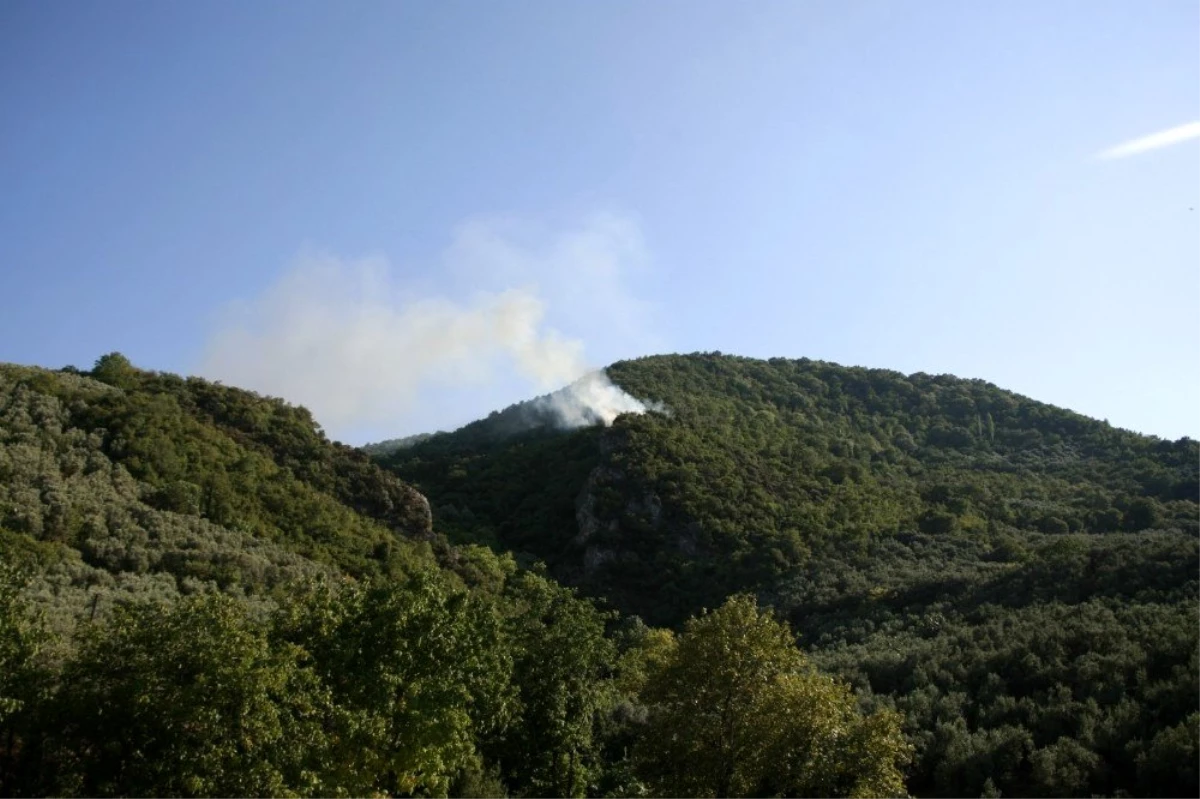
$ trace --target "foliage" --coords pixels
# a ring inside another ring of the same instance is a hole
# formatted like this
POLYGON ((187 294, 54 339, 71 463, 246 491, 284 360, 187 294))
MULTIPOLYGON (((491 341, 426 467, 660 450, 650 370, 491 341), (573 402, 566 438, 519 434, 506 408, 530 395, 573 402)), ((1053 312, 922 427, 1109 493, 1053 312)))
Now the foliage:
POLYGON ((628 758, 610 763, 609 719, 615 703, 632 701, 613 681, 617 649, 606 629, 615 619, 546 577, 478 546, 452 547, 430 532, 423 497, 354 451, 326 441, 305 410, 202 381, 142 372, 115 353, 100 360, 95 376, 0 365, 0 556, 29 574, 20 585, 8 566, 0 599, 1 778, 7 795, 116 795, 582 795, 628 771, 628 758))
POLYGON ((170 607, 142 604, 116 609, 105 625, 86 629, 76 655, 63 671, 63 690, 49 706, 43 746, 50 769, 42 778, 50 793, 95 796, 132 795, 203 795, 254 796, 322 793, 323 786, 312 766, 322 758, 324 723, 332 710, 327 692, 298 661, 295 650, 270 647, 264 632, 235 600, 217 595, 186 598, 170 607))
POLYGON ((25 579, 11 565, 0 562, 0 793, 4 793, 17 777, 20 753, 16 745, 33 723, 47 675, 38 657, 47 639, 46 633, 20 591, 25 579))
POLYGON ((511 717, 512 657, 503 645, 501 621, 491 606, 460 591, 448 589, 435 573, 419 573, 405 581, 347 586, 336 592, 320 590, 294 611, 279 633, 284 640, 302 647, 343 714, 344 736, 334 762, 338 786, 352 794, 372 793, 445 795, 452 777, 476 762, 475 736, 504 733, 511 717))
POLYGON ((671 413, 619 417, 612 429, 529 430, 520 407, 389 454, 387 472, 361 452, 329 441, 305 409, 206 381, 142 371, 114 352, 87 375, 0 364, 0 792, 9 795, 645 795, 652 793, 791 795, 1196 795, 1200 668, 1196 442, 1147 439, 968 380, 852 369, 811 362, 678 355, 616 364, 610 374, 635 395, 664 402, 671 413), (409 482, 432 494, 437 533, 425 499, 409 482))
MULTIPOLYGON (((672 626, 738 592, 751 592, 792 622, 813 662, 851 682, 870 709, 900 709, 914 754, 908 788, 921 795, 1144 793, 1195 794, 1195 772, 1167 767, 1149 752, 1187 751, 1189 714, 1199 706, 1196 631, 1200 449, 1190 438, 1172 442, 1132 433, 971 380, 844 367, 801 359, 763 361, 699 353, 615 363, 607 373, 632 395, 667 406, 669 413, 620 416, 610 429, 516 431, 521 405, 380 459, 431 498, 438 526, 460 541, 476 541, 548 563, 554 576, 651 623, 672 626)), ((611 760, 639 735, 643 706, 617 704, 609 715, 611 760)), ((627 685, 645 679, 640 643, 621 656, 627 685)))
POLYGON ((605 637, 606 615, 576 598, 573 592, 529 571, 515 575, 506 587, 515 664, 514 679, 519 697, 520 721, 514 732, 494 750, 515 783, 528 785, 528 796, 584 796, 590 778, 600 771, 593 733, 598 715, 605 710, 612 697, 609 681, 615 655, 613 643, 605 637))
POLYGON ((1141 436, 974 381, 844 367, 806 360, 755 360, 713 355, 655 357, 617 363, 607 370, 614 381, 635 396, 666 405, 670 414, 621 415, 610 429, 587 428, 563 434, 549 429, 506 435, 521 405, 389 455, 382 461, 432 498, 440 525, 457 540, 472 540, 546 560, 556 577, 655 623, 671 625, 739 590, 767 588, 816 554, 853 551, 877 537, 918 530, 932 534, 1112 532, 1170 529, 1197 534, 1200 446, 1189 438, 1171 442, 1141 436))
POLYGON ((48 619, 65 633, 80 613, 106 612, 122 593, 173 595, 207 586, 242 595, 266 595, 289 582, 339 568, 358 575, 397 574, 430 557, 428 523, 409 514, 424 502, 420 495, 348 448, 339 449, 319 435, 304 411, 213 384, 122 368, 122 390, 82 376, 0 364, 0 556, 31 568, 31 593, 48 596, 48 619), (251 429, 250 417, 262 417, 263 427, 251 429))
POLYGON ((640 769, 659 794, 683 796, 781 795, 786 796, 905 796, 901 767, 908 755, 895 712, 883 710, 864 719, 849 688, 817 673, 794 644, 788 628, 759 610, 751 597, 731 598, 722 608, 688 622, 665 663, 653 673, 642 694, 652 707, 651 721, 639 747, 640 769))
POLYGON ((20 713, 28 703, 29 685, 35 669, 34 661, 44 637, 19 591, 21 583, 18 573, 9 565, 0 563, 0 724, 7 724, 11 718, 20 713))
POLYGON ((384 456, 420 443, 441 433, 424 433, 404 437, 380 441, 361 447, 362 451, 372 456, 384 456))

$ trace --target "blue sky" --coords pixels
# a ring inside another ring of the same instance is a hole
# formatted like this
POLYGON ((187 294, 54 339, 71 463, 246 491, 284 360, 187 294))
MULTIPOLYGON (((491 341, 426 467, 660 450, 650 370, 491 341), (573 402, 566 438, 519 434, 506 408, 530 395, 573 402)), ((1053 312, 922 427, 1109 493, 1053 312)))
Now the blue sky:
POLYGON ((720 351, 759 357, 810 357, 848 364, 974 377, 1132 429, 1174 438, 1200 429, 1200 143, 1196 136, 1119 157, 1099 157, 1114 146, 1200 120, 1200 6, 1193 2, 737 2, 29 3, 8 0, 0 9, 0 361, 88 367, 101 353, 119 349, 142 367, 208 375, 309 405, 333 435, 355 442, 454 426, 569 379, 581 368, 654 352, 720 351))

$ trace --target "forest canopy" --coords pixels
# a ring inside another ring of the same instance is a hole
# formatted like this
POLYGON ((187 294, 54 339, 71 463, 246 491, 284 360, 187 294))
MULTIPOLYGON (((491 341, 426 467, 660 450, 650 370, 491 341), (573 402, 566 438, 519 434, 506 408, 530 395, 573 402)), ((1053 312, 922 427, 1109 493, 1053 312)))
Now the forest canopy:
POLYGON ((305 408, 207 381, 141 370, 114 352, 86 372, 0 365, 0 786, 5 795, 523 796, 758 795, 1196 795, 1200 715, 1196 443, 1140 436, 973 381, 846 368, 809 361, 756 361, 715 355, 667 356, 615 364, 608 373, 620 387, 671 412, 621 416, 607 429, 506 431, 503 411, 466 428, 368 454, 329 440, 305 408))
POLYGON ((1167 441, 1134 433, 973 380, 849 367, 805 359, 764 361, 711 353, 652 357, 616 363, 606 371, 617 386, 670 412, 620 416, 612 427, 502 435, 508 410, 379 459, 430 498, 439 529, 456 541, 476 542, 549 564, 552 575, 619 610, 672 629, 739 592, 748 592, 791 622, 812 662, 854 684, 866 709, 899 709, 914 755, 906 785, 915 795, 1195 794, 1196 769, 1156 760, 1169 749, 1180 762, 1195 762, 1200 695, 1197 690, 1200 450, 1195 440, 1167 441))
MULTIPOLYGON (((669 634, 603 609, 553 580, 540 567, 521 568, 512 557, 472 544, 453 546, 433 529, 425 497, 354 450, 328 441, 304 409, 217 384, 139 370, 116 353, 101 358, 91 374, 0 365, 0 791, 6 795, 485 796, 646 795, 670 757, 642 758, 644 731, 663 711, 653 691, 670 662, 644 656, 651 643, 669 634)), ((870 751, 900 791, 905 745, 894 728, 890 746, 870 751)), ((861 716, 849 686, 824 678, 850 720, 861 716)), ((799 654, 785 626, 777 626, 779 652, 799 654)), ((868 755, 846 749, 849 761, 868 755)))

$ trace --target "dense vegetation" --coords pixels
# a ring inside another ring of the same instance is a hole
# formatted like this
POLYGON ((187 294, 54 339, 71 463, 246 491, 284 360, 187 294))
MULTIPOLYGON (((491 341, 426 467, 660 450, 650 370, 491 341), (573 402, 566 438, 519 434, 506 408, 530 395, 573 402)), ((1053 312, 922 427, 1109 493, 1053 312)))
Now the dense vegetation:
POLYGON ((784 361, 677 355, 616 364, 609 375, 636 396, 661 402, 668 412, 620 416, 612 428, 527 429, 531 415, 519 407, 381 455, 389 474, 361 452, 329 441, 303 408, 198 379, 141 371, 113 353, 87 374, 0 365, 0 793, 7 795, 886 795, 1197 795, 1200 725, 1197 443, 1146 438, 975 382, 784 361))
POLYGON ((422 433, 409 436, 372 443, 361 447, 362 451, 372 456, 385 456, 427 440, 440 433, 422 433))
POLYGON ((431 498, 438 527, 455 541, 481 543, 514 553, 519 562, 545 561, 555 577, 653 624, 671 627, 738 592, 750 591, 793 623, 811 660, 854 684, 866 710, 899 709, 914 756, 907 789, 918 795, 1197 795, 1200 728, 1198 516, 1200 449, 1190 438, 1172 442, 1132 433, 974 381, 776 359, 767 362, 714 354, 654 357, 616 364, 608 370, 612 380, 639 398, 663 403, 670 412, 620 416, 611 429, 517 431, 526 414, 520 405, 382 457, 384 463, 431 498))
POLYGON ((100 359, 88 374, 0 365, 0 795, 377 795, 546 796, 815 792, 848 795, 902 794, 910 748, 897 713, 885 708, 864 711, 848 684, 822 675, 796 645, 790 627, 742 595, 673 634, 598 608, 534 568, 480 546, 453 546, 433 529, 425 497, 357 451, 328 441, 304 409, 205 381, 140 371, 116 353, 100 359), (768 757, 790 757, 786 771, 770 769, 768 757))

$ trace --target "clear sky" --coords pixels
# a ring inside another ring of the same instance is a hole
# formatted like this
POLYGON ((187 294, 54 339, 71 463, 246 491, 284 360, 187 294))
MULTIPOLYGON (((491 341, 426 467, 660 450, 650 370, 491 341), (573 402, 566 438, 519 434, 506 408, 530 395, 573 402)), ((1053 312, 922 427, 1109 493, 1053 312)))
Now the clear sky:
POLYGON ((974 377, 1144 433, 1200 437, 1200 127, 1200 4, 1184 0, 653 2, 22 2, 0 3, 0 361, 88 367, 102 353, 118 349, 144 368, 203 374, 310 405, 331 433, 354 443, 461 424, 619 358, 662 352, 721 351, 974 377))

